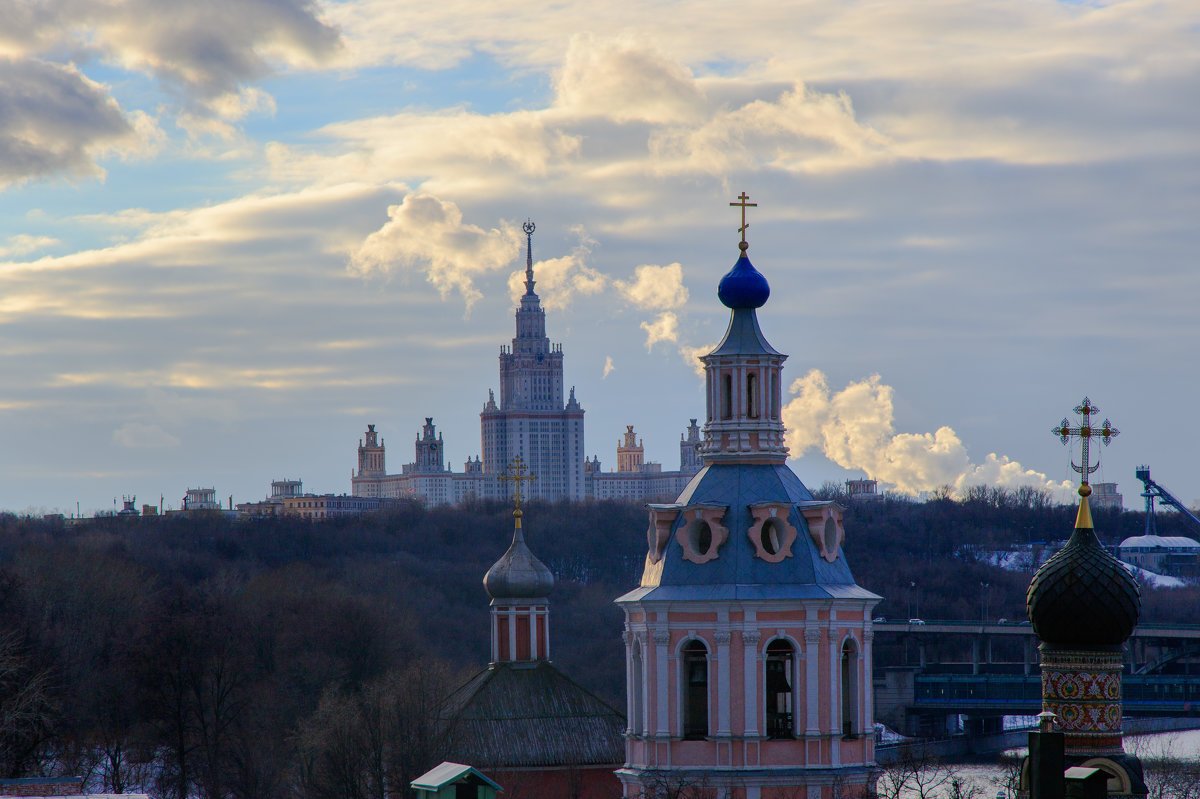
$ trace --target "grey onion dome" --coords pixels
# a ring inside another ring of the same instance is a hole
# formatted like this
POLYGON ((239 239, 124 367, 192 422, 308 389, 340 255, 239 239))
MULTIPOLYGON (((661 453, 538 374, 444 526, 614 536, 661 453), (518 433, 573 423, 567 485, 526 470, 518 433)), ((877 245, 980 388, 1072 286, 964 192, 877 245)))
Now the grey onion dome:
POLYGON ((1035 633, 1042 641, 1055 647, 1089 649, 1118 647, 1132 634, 1140 613, 1140 592, 1136 582, 1122 564, 1101 545, 1092 527, 1087 497, 1091 490, 1085 485, 1080 488, 1081 500, 1075 531, 1066 545, 1036 571, 1027 592, 1027 612, 1035 633))
POLYGON ((554 587, 554 578, 551 572, 532 552, 525 543, 521 526, 521 511, 514 512, 515 520, 514 535, 511 545, 502 557, 488 570, 483 579, 485 589, 493 599, 522 599, 547 597, 554 587))

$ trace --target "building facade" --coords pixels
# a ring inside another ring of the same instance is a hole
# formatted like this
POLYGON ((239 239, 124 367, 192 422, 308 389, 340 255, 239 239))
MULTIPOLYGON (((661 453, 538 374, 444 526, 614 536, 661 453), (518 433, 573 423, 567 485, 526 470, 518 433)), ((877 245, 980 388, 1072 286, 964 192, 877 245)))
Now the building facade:
POLYGON ((645 462, 642 442, 637 437, 632 425, 627 426, 623 439, 617 443, 617 472, 603 472, 598 457, 584 463, 587 496, 598 500, 669 501, 678 495, 701 469, 700 451, 701 441, 697 420, 693 418, 680 439, 680 465, 678 471, 663 471, 661 463, 645 462))
POLYGON ((508 489, 496 479, 513 459, 520 456, 537 479, 529 489, 529 497, 550 500, 585 498, 584 469, 584 411, 576 399, 573 387, 564 395, 562 344, 552 344, 546 334, 546 317, 534 288, 532 246, 533 222, 527 222, 524 227, 527 238, 526 290, 516 311, 516 330, 510 346, 501 346, 499 357, 500 398, 498 403, 492 389, 480 415, 483 474, 492 478, 483 484, 489 496, 508 496, 508 489))
POLYGON ((874 780, 871 647, 872 609, 881 598, 856 585, 842 552, 842 506, 815 498, 787 466, 781 410, 781 370, 785 356, 773 349, 762 334, 755 314, 770 294, 766 281, 749 262, 744 239, 735 268, 721 281, 718 296, 732 312, 727 333, 716 349, 705 357, 707 416, 701 449, 704 466, 673 503, 651 504, 647 554, 640 586, 616 600, 625 615, 628 718, 625 767, 618 771, 625 797, 639 797, 685 786, 728 799, 831 799, 864 791, 874 780))

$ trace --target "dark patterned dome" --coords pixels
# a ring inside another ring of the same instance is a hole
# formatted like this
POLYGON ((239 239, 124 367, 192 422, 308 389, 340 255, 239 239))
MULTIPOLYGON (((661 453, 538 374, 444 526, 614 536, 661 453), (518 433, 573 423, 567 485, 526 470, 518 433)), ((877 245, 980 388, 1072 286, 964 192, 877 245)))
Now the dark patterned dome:
POLYGON ((1027 592, 1027 612, 1035 633, 1044 642, 1058 647, 1083 649, 1120 646, 1132 633, 1140 614, 1140 592, 1136 582, 1120 562, 1103 548, 1093 531, 1087 497, 1091 490, 1085 485, 1080 488, 1081 501, 1075 531, 1066 545, 1036 571, 1027 592))
POLYGON ((486 573, 483 580, 485 589, 493 599, 512 599, 545 598, 554 588, 554 575, 532 552, 525 543, 521 526, 521 510, 514 513, 516 519, 513 540, 508 550, 486 573))
POLYGON ((764 305, 770 294, 770 288, 764 276, 756 270, 746 254, 746 242, 741 242, 739 246, 742 253, 732 269, 721 280, 718 287, 718 296, 723 305, 731 309, 748 308, 756 309, 764 305))

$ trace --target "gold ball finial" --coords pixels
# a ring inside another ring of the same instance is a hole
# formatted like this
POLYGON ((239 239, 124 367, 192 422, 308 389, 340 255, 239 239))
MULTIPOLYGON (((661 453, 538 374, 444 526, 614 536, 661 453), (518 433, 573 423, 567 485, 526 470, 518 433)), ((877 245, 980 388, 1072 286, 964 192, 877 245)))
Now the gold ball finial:
POLYGON ((1093 492, 1088 484, 1085 483, 1080 486, 1078 490, 1078 494, 1082 497, 1087 497, 1093 492))
POLYGON ((748 250, 748 243, 744 240, 739 242, 738 247, 741 252, 744 253, 748 250))

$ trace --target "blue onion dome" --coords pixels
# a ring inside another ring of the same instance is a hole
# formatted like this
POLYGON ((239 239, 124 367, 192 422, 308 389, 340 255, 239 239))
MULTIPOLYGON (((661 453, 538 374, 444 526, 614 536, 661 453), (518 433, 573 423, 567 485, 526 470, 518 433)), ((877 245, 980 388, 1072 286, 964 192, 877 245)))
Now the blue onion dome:
POLYGON ((770 294, 770 289, 766 278, 756 270, 746 254, 747 242, 739 242, 741 254, 734 266, 721 280, 718 287, 718 296, 723 305, 731 309, 755 309, 764 305, 770 294))
POLYGON ((1081 498, 1075 530, 1067 544, 1036 571, 1027 592, 1027 613, 1035 633, 1042 641, 1054 647, 1087 649, 1119 647, 1132 633, 1140 613, 1140 592, 1136 582, 1123 565, 1101 545, 1093 529, 1088 504, 1089 487, 1085 483, 1079 490, 1081 498))
POLYGON ((525 543, 521 526, 521 511, 517 510, 514 514, 516 520, 512 543, 504 555, 488 570, 483 579, 485 589, 493 599, 521 599, 546 597, 553 590, 555 580, 552 573, 532 552, 525 543))

